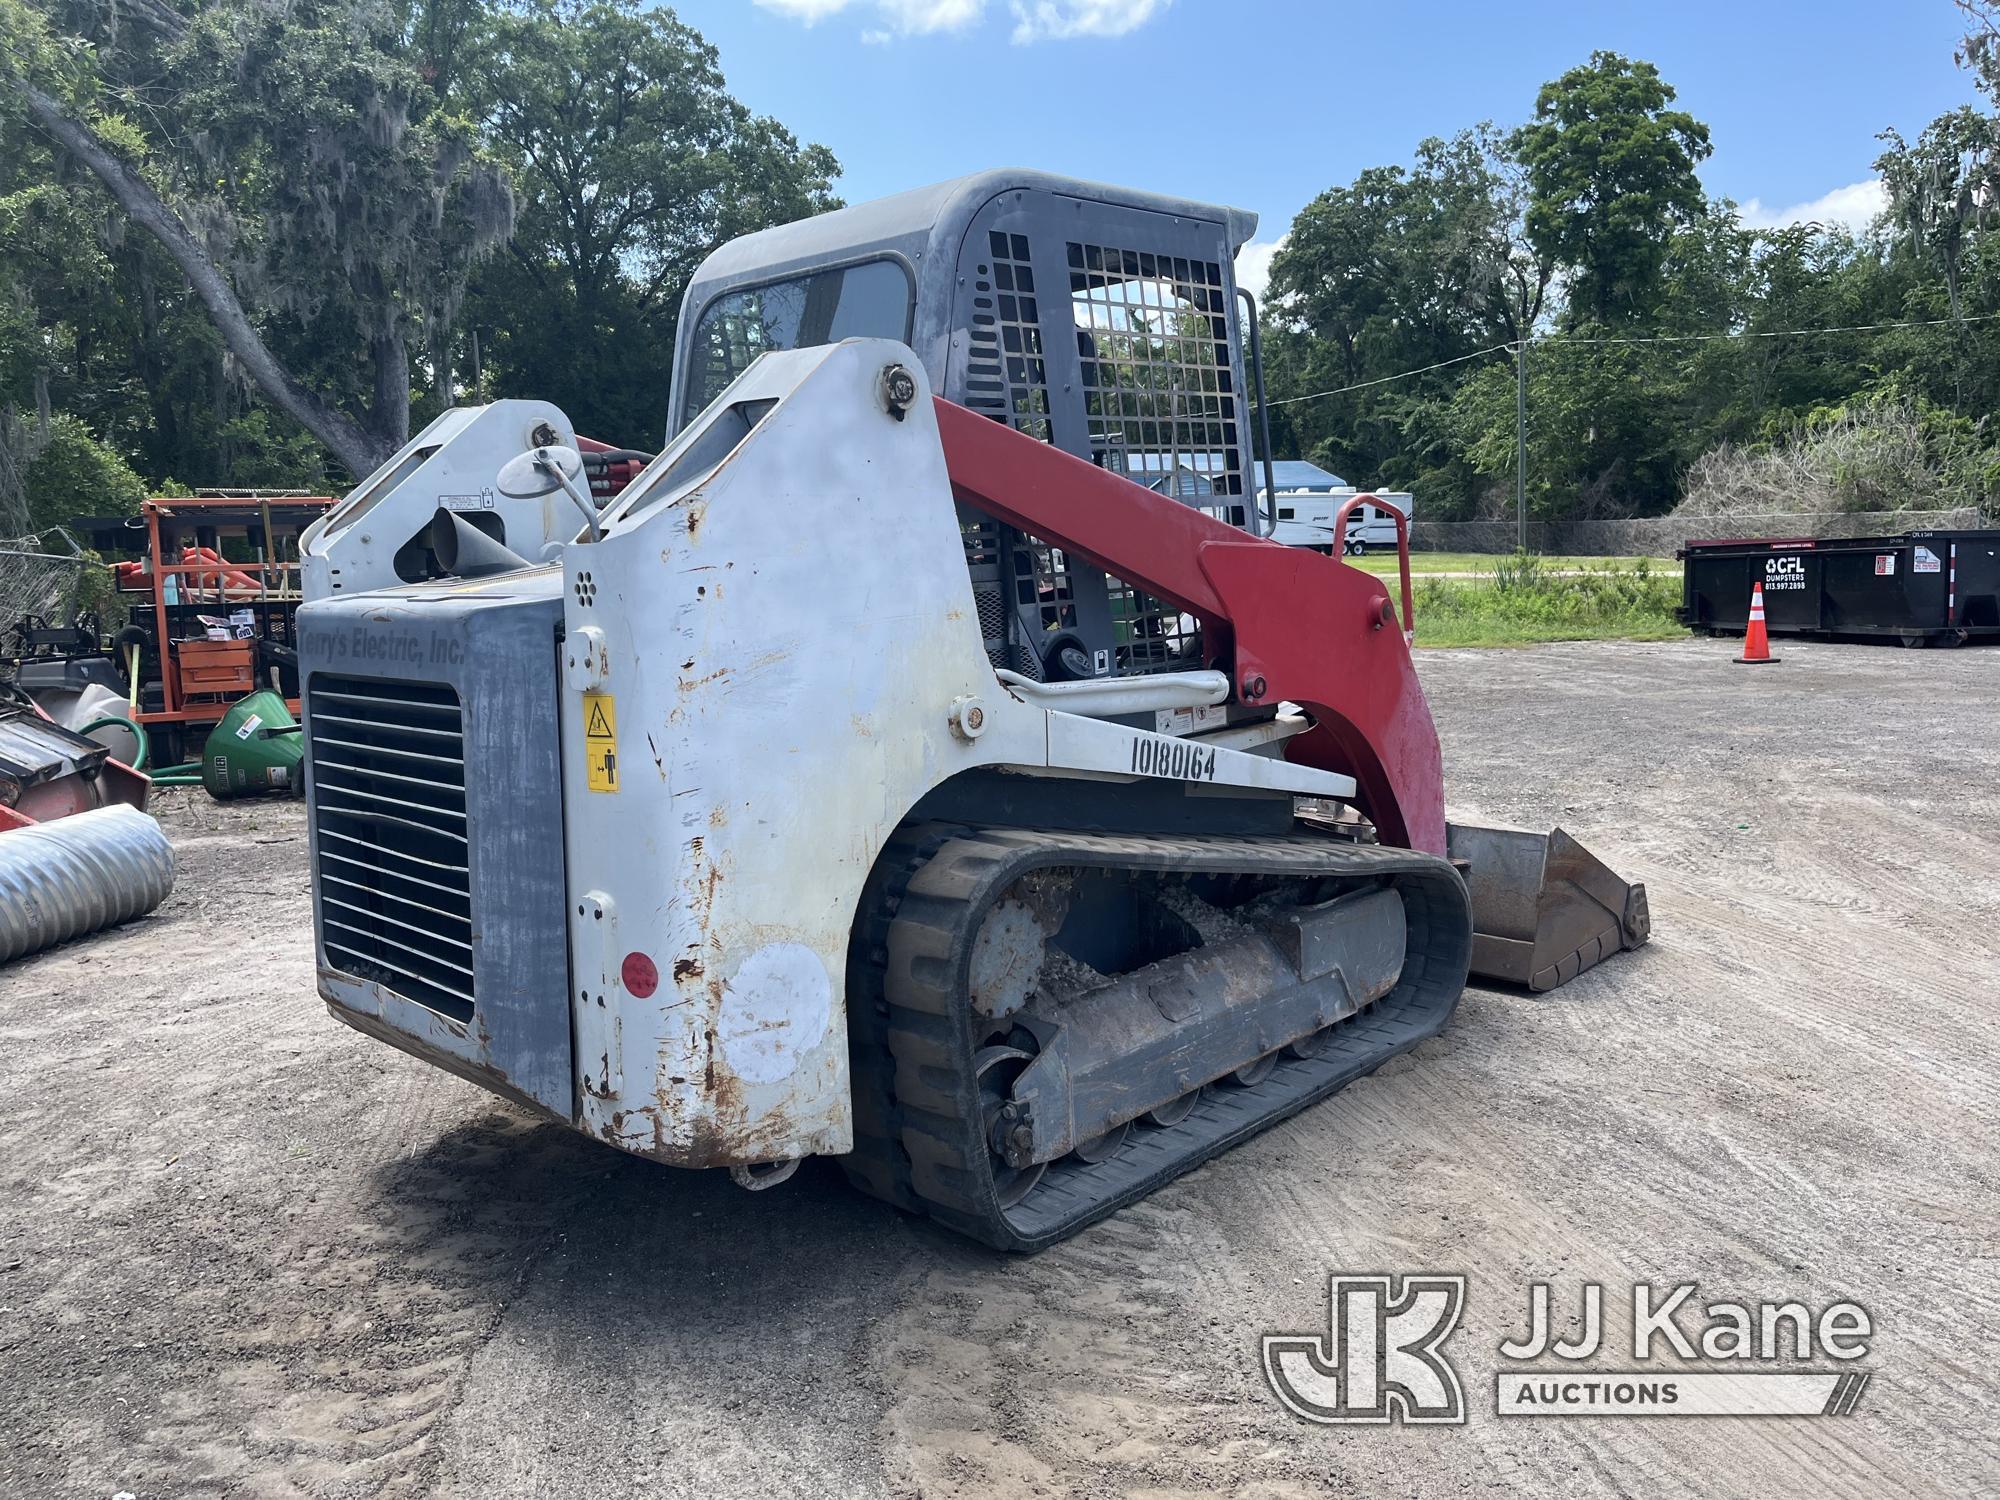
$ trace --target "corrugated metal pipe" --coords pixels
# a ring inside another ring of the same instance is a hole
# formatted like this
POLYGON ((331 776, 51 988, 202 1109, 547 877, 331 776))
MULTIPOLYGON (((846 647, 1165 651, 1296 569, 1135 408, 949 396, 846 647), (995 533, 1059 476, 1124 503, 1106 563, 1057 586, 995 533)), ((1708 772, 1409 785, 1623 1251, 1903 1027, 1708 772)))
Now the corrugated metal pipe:
POLYGON ((123 804, 94 809, 45 823, 0 832, 0 963, 150 912, 171 892, 175 862, 169 841, 155 818, 123 804))

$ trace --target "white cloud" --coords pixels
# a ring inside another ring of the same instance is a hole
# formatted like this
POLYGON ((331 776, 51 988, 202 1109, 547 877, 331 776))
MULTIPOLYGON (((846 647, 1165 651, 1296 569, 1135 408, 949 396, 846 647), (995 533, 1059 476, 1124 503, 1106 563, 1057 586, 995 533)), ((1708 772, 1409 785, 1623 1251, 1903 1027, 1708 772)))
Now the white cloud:
POLYGON ((893 34, 916 35, 959 30, 975 22, 983 12, 985 0, 754 0, 759 6, 805 22, 808 26, 858 5, 878 15, 885 26, 864 31, 862 40, 873 43, 885 41, 893 34))
POLYGON ((1168 6, 1172 0, 1010 0, 1010 8, 1016 23, 1011 39, 1018 44, 1085 36, 1120 37, 1142 25, 1168 6))
POLYGON ((1746 228, 1767 229, 1814 222, 1861 232, 1888 207, 1888 193, 1878 178, 1836 188, 1814 200, 1775 210, 1766 208, 1760 199, 1753 198, 1738 207, 1741 220, 1746 228))
MULTIPOLYGON (((983 17, 988 0, 753 0, 758 6, 810 25, 848 11, 864 12, 881 23, 862 30, 861 41, 878 46, 896 37, 954 32, 969 28, 983 17)), ((1082 37, 1118 37, 1129 33, 1166 9, 1172 0, 1008 0, 1015 24, 1011 39, 1017 44, 1082 37)))
POLYGON ((985 0, 875 0, 876 5, 896 30, 908 34, 921 34, 962 29, 976 21, 983 11, 985 0))
POLYGON ((805 22, 810 25, 847 7, 852 0, 754 0, 759 6, 805 22))
POLYGON ((1251 240, 1238 251, 1235 264, 1237 284, 1248 291, 1261 302, 1266 297, 1274 257, 1284 245, 1286 237, 1282 236, 1274 241, 1251 240))

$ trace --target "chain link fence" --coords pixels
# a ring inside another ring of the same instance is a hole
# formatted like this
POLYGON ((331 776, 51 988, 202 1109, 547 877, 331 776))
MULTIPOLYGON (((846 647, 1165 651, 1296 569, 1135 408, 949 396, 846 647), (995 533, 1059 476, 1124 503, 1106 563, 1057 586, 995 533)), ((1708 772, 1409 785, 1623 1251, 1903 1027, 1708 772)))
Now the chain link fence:
POLYGON ((65 529, 55 528, 37 534, 13 538, 0 538, 0 632, 9 629, 25 616, 35 616, 51 625, 66 625, 85 603, 90 570, 100 566, 65 529))
MULTIPOLYGON (((1724 517, 1678 515, 1626 520, 1592 520, 1553 524, 1530 522, 1527 539, 1530 551, 1598 556, 1641 555, 1668 557, 1691 541, 1738 537, 1786 537, 1805 538, 1884 535, 1924 529, 1969 530, 1985 524, 1978 509, 1964 508, 1949 510, 1751 514, 1724 517)), ((1516 524, 1510 521, 1414 522, 1411 528, 1412 551, 1510 553, 1516 548, 1516 524)))

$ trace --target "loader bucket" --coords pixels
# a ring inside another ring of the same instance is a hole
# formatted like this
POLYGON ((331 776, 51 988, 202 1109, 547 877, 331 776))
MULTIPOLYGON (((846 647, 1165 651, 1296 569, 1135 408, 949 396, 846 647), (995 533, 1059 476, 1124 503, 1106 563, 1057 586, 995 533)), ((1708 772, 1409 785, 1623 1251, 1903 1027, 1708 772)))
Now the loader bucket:
POLYGON ((1645 886, 1624 882, 1559 827, 1546 834, 1453 824, 1448 825, 1448 851, 1465 875, 1471 898, 1474 929, 1472 974, 1545 992, 1561 985, 1616 953, 1642 945, 1651 933, 1645 886))

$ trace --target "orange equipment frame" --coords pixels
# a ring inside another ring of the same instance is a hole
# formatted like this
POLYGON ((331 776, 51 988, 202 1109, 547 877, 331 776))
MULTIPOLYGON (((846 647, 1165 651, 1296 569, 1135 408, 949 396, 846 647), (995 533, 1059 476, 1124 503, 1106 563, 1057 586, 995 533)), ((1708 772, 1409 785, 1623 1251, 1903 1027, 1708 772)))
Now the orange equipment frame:
MULTIPOLYGON (((297 535, 335 503, 335 497, 252 493, 150 498, 140 507, 147 534, 146 561, 135 573, 121 574, 120 589, 129 593, 126 578, 141 580, 138 591, 150 594, 150 613, 161 691, 160 708, 137 712, 138 723, 179 727, 218 723, 236 697, 257 687, 255 642, 175 642, 173 610, 207 602, 223 613, 247 603, 264 607, 266 627, 271 604, 295 607, 299 599, 299 563, 279 557, 274 538, 297 535), (224 560, 220 540, 250 537, 254 526, 262 531, 266 555, 262 561, 224 560), (200 645, 195 661, 183 664, 181 646, 200 645), (168 600, 168 579, 176 579, 177 600, 168 600), (249 650, 234 654, 225 648, 238 643, 249 650), (240 681, 246 665, 250 681, 240 681)), ((139 623, 143 606, 134 606, 134 623, 139 623)), ((297 699, 287 704, 297 714, 297 699)))

